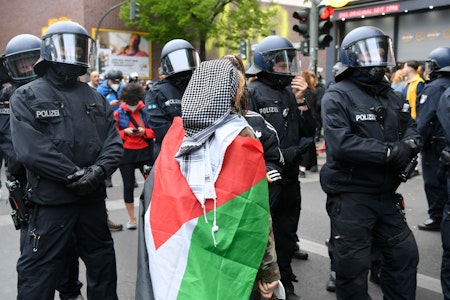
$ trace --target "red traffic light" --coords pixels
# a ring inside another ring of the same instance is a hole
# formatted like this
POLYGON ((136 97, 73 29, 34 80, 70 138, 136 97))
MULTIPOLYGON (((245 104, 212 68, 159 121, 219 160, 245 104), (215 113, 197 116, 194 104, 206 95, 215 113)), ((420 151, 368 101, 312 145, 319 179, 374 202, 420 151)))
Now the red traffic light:
POLYGON ((322 20, 328 20, 334 13, 334 9, 332 7, 328 6, 320 8, 319 13, 319 18, 322 20))

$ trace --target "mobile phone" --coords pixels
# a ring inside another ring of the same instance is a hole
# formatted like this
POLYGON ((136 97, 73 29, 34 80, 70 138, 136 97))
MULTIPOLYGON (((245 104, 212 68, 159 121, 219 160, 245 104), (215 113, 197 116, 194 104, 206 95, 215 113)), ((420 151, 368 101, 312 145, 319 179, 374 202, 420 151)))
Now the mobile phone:
POLYGON ((135 133, 139 132, 139 129, 138 128, 134 128, 132 131, 135 133))

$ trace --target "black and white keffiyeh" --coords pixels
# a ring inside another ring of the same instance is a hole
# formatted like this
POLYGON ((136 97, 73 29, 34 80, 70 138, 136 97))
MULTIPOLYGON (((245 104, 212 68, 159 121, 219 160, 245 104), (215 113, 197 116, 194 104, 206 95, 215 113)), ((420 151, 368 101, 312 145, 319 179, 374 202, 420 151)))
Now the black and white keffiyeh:
MULTIPOLYGON (((182 98, 182 117, 185 134, 181 147, 175 157, 186 180, 204 210, 206 199, 213 199, 216 205, 215 183, 219 175, 227 148, 236 137, 244 128, 249 126, 244 117, 231 112, 231 103, 238 89, 240 77, 238 72, 228 60, 213 60, 202 62, 193 75, 182 98)), ((215 243, 214 233, 218 230, 214 213, 212 235, 215 243)), ((205 211, 205 222, 207 222, 205 211)))

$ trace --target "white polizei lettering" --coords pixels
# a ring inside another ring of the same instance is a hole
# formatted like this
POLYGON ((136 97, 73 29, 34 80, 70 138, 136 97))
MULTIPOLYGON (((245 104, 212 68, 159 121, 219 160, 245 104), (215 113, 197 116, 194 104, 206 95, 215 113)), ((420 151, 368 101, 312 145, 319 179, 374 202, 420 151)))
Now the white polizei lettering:
POLYGON ((177 105, 181 105, 181 99, 170 99, 166 101, 165 104, 166 106, 177 105))
POLYGON ((355 120, 356 122, 363 121, 376 121, 376 117, 375 114, 357 114, 359 115, 355 115, 355 120))
POLYGON ((260 108, 259 110, 260 114, 274 113, 278 113, 279 112, 278 107, 263 107, 265 108, 260 108))
POLYGON ((56 117, 60 116, 60 111, 58 110, 44 110, 40 111, 36 111, 36 118, 43 118, 56 117))

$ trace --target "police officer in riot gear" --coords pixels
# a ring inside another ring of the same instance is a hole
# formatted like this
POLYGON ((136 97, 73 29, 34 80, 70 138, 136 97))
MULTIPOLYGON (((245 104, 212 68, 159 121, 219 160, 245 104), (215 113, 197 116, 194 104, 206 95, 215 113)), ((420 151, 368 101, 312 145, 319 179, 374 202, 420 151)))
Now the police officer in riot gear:
POLYGON ((159 154, 162 141, 172 123, 174 117, 181 116, 181 99, 192 75, 192 72, 198 67, 200 60, 198 53, 190 43, 182 39, 174 39, 165 44, 161 52, 161 75, 163 75, 164 79, 155 83, 151 89, 147 91, 145 99, 146 110, 150 128, 152 128, 156 135, 156 139, 154 145, 154 159, 159 154))
POLYGON ((10 129, 9 102, 12 95, 17 88, 35 79, 37 75, 33 70, 33 66, 39 58, 41 40, 36 36, 29 34, 21 34, 12 38, 8 43, 5 50, 5 60, 4 65, 10 77, 10 83, 12 84, 3 90, 1 96, 2 109, 0 111, 0 118, 2 126, 1 132, 8 135, 7 142, 0 145, 7 155, 8 159, 8 171, 7 176, 9 180, 15 179, 19 179, 24 182, 26 181, 26 175, 23 167, 15 158, 10 135, 10 129))
MULTIPOLYGON (((9 100, 16 89, 21 86, 37 78, 37 74, 33 71, 33 66, 39 58, 40 52, 41 39, 31 34, 21 34, 14 37, 8 42, 5 52, 5 65, 11 77, 11 86, 7 88, 8 92, 2 95, 2 102, 5 108, 7 106, 9 110, 1 110, 1 112, 8 111, 8 115, 0 113, 0 119, 7 119, 7 126, 1 132, 9 135, 8 139, 9 143, 2 144, 2 148, 8 146, 12 149, 12 141, 10 135, 9 100)), ((82 283, 78 280, 79 270, 78 255, 74 246, 74 242, 69 244, 64 255, 64 274, 60 277, 62 278, 58 287, 61 299, 73 299, 72 297, 81 297, 81 291, 82 283)), ((16 180, 20 184, 16 187, 26 190, 27 186, 26 177, 26 171, 22 164, 18 162, 13 151, 8 156, 8 167, 7 178, 12 182, 16 180)), ((22 224, 20 249, 22 250, 23 245, 27 235, 27 229, 26 224, 22 224)))
POLYGON ((281 174, 283 187, 276 206, 271 208, 277 257, 281 275, 281 280, 286 290, 286 299, 299 299, 294 290, 293 281, 297 280, 292 270, 291 263, 295 251, 297 240, 297 231, 301 207, 301 199, 300 186, 298 181, 299 167, 302 151, 299 140, 303 137, 312 137, 315 132, 315 123, 311 113, 304 99, 304 95, 308 85, 303 78, 295 75, 300 74, 300 62, 297 56, 297 52, 290 41, 280 36, 273 35, 265 38, 256 46, 254 57, 254 63, 246 73, 247 77, 257 77, 248 86, 252 100, 251 109, 262 115, 275 129, 278 135, 284 164, 281 174))
POLYGON ((91 299, 117 299, 116 289, 117 283, 115 254, 111 235, 107 223, 105 178, 116 170, 123 152, 122 143, 115 126, 115 122, 111 109, 105 99, 86 84, 78 80, 92 65, 95 54, 95 42, 83 27, 74 22, 62 21, 49 26, 42 39, 39 59, 33 69, 40 77, 29 83, 20 87, 14 92, 11 103, 11 130, 13 145, 19 161, 26 167, 29 186, 29 200, 33 205, 32 214, 22 252, 17 264, 18 278, 18 299, 53 299, 55 290, 58 286, 63 269, 64 250, 74 236, 78 253, 86 265, 87 279, 87 293, 91 299))
POLYGON ((334 243, 333 262, 336 272, 336 293, 338 299, 370 299, 367 289, 367 278, 372 259, 371 250, 374 243, 378 245, 383 256, 380 281, 385 299, 415 299, 417 266, 419 257, 416 241, 406 222, 402 207, 402 198, 396 191, 402 180, 399 176, 421 147, 421 138, 411 117, 409 108, 384 79, 384 69, 389 66, 395 66, 395 61, 390 38, 377 28, 369 26, 363 26, 348 32, 341 44, 341 59, 343 67, 336 77, 336 83, 330 86, 323 98, 322 115, 325 140, 327 144, 326 151, 326 162, 320 172, 321 187, 327 195, 327 209, 331 222, 331 235, 334 243))
POLYGON ((446 186, 439 182, 436 175, 439 168, 439 160, 440 154, 445 146, 445 137, 443 128, 437 117, 436 112, 440 98, 443 93, 450 85, 450 48, 446 47, 439 47, 430 52, 425 67, 425 76, 428 80, 423 89, 417 98, 417 118, 416 116, 417 127, 424 140, 423 148, 421 153, 424 184, 424 188, 428 203, 428 210, 429 218, 417 226, 420 230, 439 231, 441 223, 443 210, 447 197, 447 191, 446 186))
POLYGON ((445 149, 441 152, 440 163, 437 177, 439 181, 445 185, 447 189, 447 198, 444 206, 442 224, 441 229, 441 233, 443 252, 441 268, 441 282, 444 299, 450 299, 450 226, 448 226, 448 222, 450 222, 450 88, 449 86, 441 96, 437 110, 437 116, 442 126, 445 137, 445 149))

